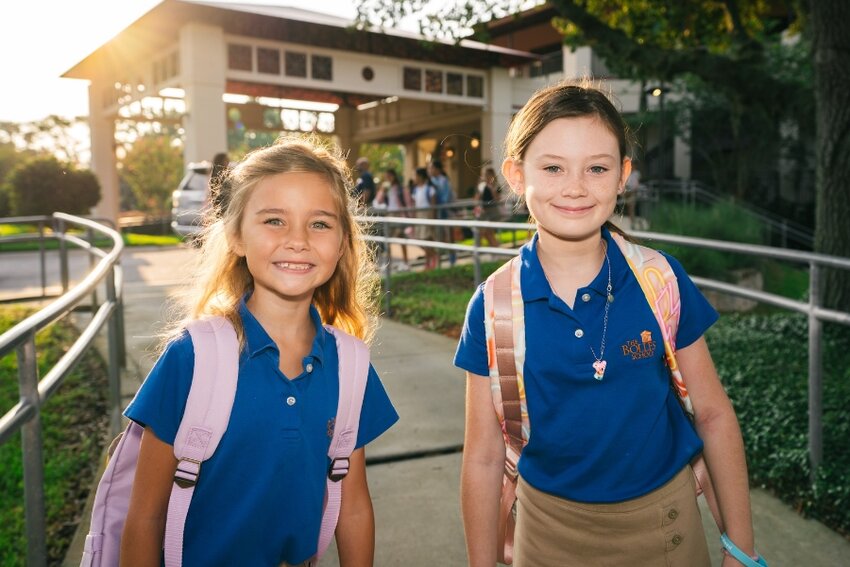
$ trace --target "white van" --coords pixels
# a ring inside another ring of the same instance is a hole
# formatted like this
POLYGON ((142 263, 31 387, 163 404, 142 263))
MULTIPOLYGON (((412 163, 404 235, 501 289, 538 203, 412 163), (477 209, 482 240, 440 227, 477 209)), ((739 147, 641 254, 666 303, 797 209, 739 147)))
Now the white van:
POLYGON ((172 205, 171 226, 174 232, 183 237, 192 237, 200 232, 202 220, 210 201, 209 186, 212 164, 206 161, 189 164, 185 175, 172 195, 172 205))

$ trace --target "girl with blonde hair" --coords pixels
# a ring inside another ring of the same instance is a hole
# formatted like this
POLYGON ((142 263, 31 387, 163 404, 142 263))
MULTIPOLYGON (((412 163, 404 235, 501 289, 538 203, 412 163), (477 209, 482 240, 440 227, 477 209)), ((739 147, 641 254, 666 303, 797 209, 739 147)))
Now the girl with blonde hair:
MULTIPOLYGON (((160 565, 168 500, 177 463, 172 447, 186 402, 194 366, 193 342, 183 330, 189 320, 219 315, 232 323, 240 342, 239 375, 229 425, 215 453, 203 466, 189 510, 184 533, 184 565, 300 565, 316 555, 328 466, 328 452, 339 395, 337 346, 325 323, 366 341, 372 339, 375 317, 374 268, 360 235, 348 169, 339 155, 315 140, 283 138, 273 145, 253 151, 229 173, 230 198, 225 210, 218 211, 205 230, 197 268, 178 304, 178 321, 172 328, 159 359, 125 414, 145 427, 129 511, 122 541, 122 565, 160 565)), ((364 446, 388 429, 398 417, 378 377, 370 365, 356 443, 348 474, 343 480, 343 498, 336 534, 341 565, 372 565, 374 545, 374 517, 366 479, 364 446)))

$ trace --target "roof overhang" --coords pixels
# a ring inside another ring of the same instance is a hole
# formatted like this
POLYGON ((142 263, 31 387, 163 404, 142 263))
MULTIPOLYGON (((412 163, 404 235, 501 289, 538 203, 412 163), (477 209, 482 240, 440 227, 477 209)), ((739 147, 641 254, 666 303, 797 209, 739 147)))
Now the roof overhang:
POLYGON ((106 72, 119 72, 126 67, 127 60, 141 58, 164 49, 178 40, 180 29, 188 23, 193 22, 219 26, 228 34, 350 51, 444 64, 456 64, 462 60, 464 66, 476 68, 510 67, 534 61, 539 57, 530 53, 463 39, 459 43, 426 41, 422 36, 397 30, 372 30, 356 29, 350 20, 291 7, 210 2, 187 0, 164 0, 99 48, 62 74, 64 78, 91 79, 106 72))

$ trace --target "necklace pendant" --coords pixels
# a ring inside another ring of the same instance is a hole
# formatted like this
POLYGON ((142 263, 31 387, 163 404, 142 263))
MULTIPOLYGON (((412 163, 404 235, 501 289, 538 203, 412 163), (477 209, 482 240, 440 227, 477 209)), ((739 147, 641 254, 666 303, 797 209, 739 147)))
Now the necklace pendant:
POLYGON ((608 363, 604 360, 598 360, 593 363, 593 367, 595 371, 594 378, 599 381, 603 380, 605 370, 608 363))

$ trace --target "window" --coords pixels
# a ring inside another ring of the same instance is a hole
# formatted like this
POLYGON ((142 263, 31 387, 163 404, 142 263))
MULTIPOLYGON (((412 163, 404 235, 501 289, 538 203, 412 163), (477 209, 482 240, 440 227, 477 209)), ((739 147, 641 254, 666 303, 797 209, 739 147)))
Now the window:
POLYGON ((280 51, 276 49, 262 48, 258 48, 257 53, 258 72, 262 73, 278 75, 280 74, 280 51))
POLYGON ((410 67, 404 67, 403 72, 403 88, 407 90, 421 91, 422 87, 422 76, 421 69, 410 67))
POLYGON ((287 51, 285 54, 285 75, 292 77, 296 77, 307 78, 307 57, 305 53, 287 51))
POLYGON ((458 73, 450 73, 450 72, 446 74, 446 90, 447 94, 460 96, 463 95, 463 75, 458 73))
POLYGON ((332 57, 317 55, 312 55, 311 60, 311 75, 313 79, 330 81, 333 80, 332 63, 332 57))
POLYGON ((228 44, 228 68, 232 70, 249 71, 253 71, 252 60, 252 49, 250 45, 228 44))
POLYGON ((442 93, 443 89, 443 75, 442 71, 436 70, 426 70, 425 75, 425 79, 426 91, 432 93, 442 93))
POLYGON ((483 77, 471 75, 467 75, 467 95, 471 97, 483 98, 483 77))

